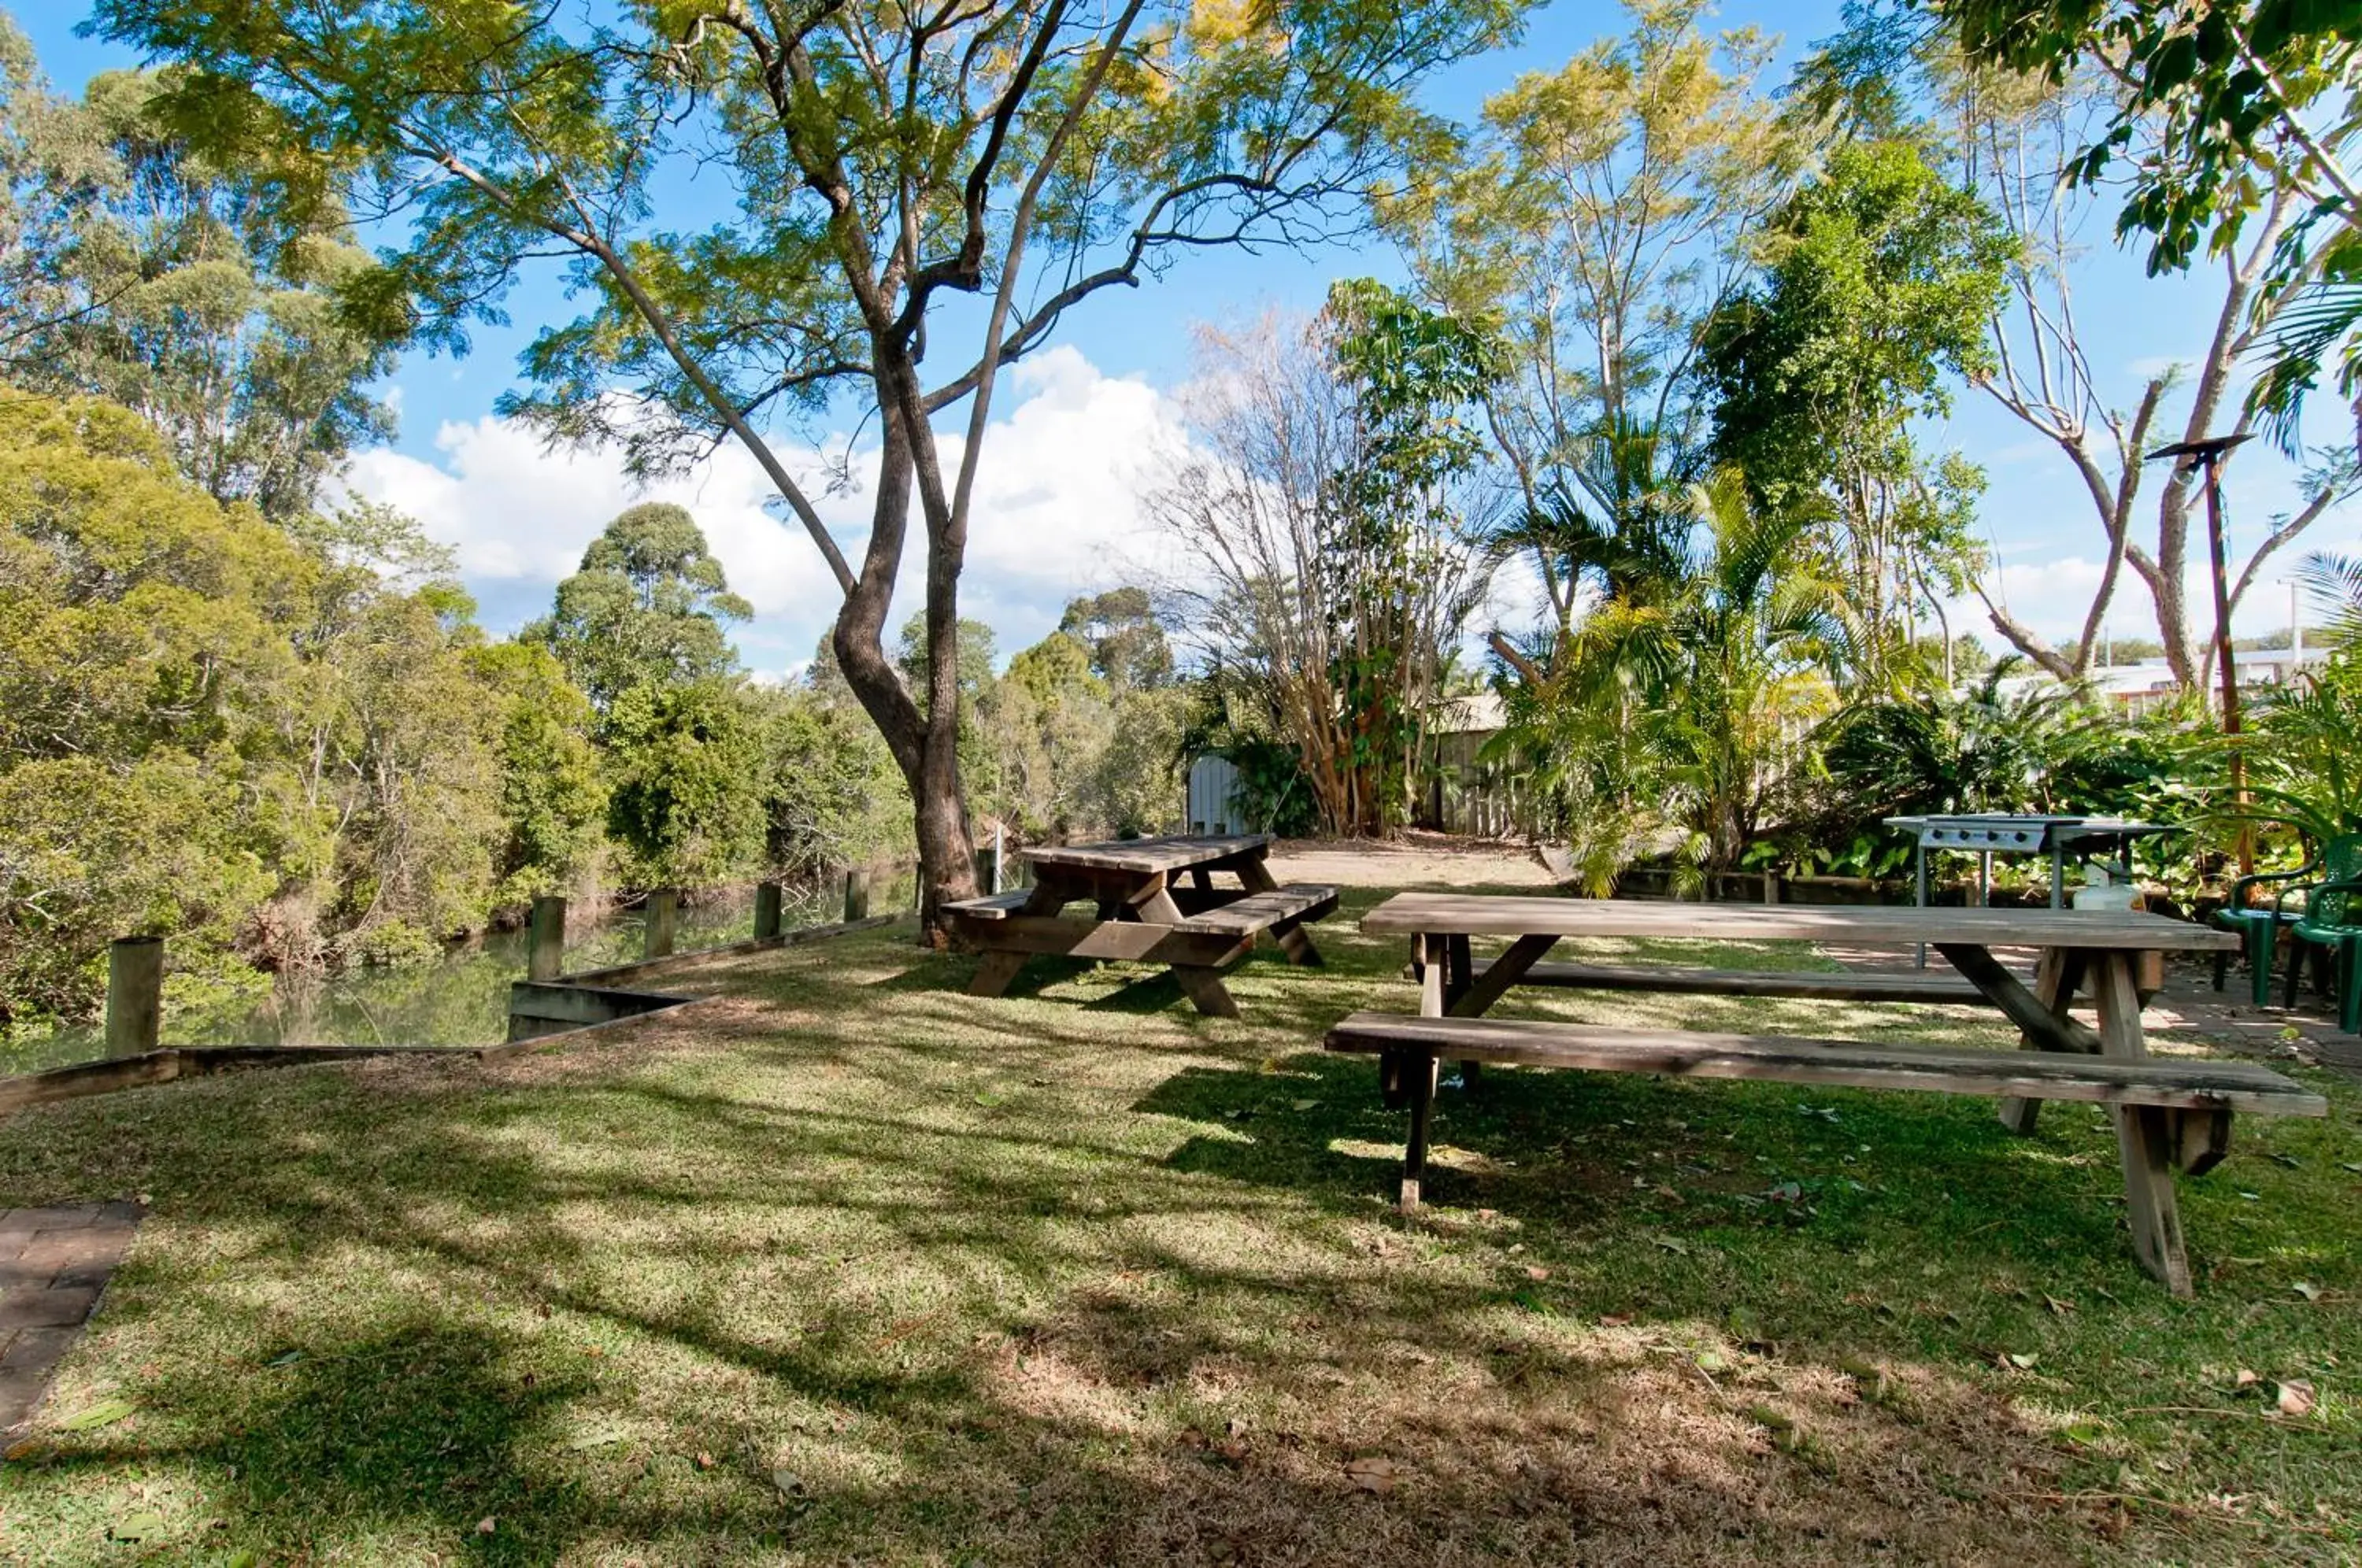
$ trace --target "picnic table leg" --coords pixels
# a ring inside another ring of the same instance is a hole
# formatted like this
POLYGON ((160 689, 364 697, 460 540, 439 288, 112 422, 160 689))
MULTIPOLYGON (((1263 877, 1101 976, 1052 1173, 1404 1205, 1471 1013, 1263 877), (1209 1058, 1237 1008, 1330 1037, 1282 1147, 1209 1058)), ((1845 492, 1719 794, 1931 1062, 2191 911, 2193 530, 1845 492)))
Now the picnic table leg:
MULTIPOLYGON (((1444 1016, 1459 1016, 1473 984, 1473 966, 1471 940, 1466 934, 1455 933, 1444 938, 1445 975, 1443 998, 1444 1016)), ((1482 1063, 1471 1060, 1458 1062, 1458 1069, 1463 1088, 1474 1089, 1482 1080, 1482 1063)))
POLYGON ((1421 1205, 1424 1170, 1428 1152, 1430 1122, 1439 1064, 1435 1056, 1414 1053, 1407 1055, 1405 1064, 1409 1102, 1409 1120, 1403 1176, 1400 1187, 1399 1209, 1406 1216, 1416 1212, 1421 1205))
MULTIPOLYGON (((966 995, 981 998, 1002 998, 1032 955, 1024 952, 988 949, 966 988, 966 995)), ((1069 898, 1071 889, 1053 875, 1040 876, 1017 912, 1024 916, 1049 916, 1057 914, 1069 898)))
POLYGON ((1224 985, 1218 970, 1201 966, 1175 964, 1169 967, 1176 981, 1200 1014, 1228 1018, 1239 1018, 1239 1010, 1224 985))
MULTIPOLYGON (((2127 1199, 2127 1219, 2136 1253, 2143 1265, 2178 1297, 2194 1294, 2173 1187, 2178 1114, 2160 1106, 2114 1107, 2127 1199)), ((2103 1054, 2118 1057, 2145 1057, 2136 969, 2137 955, 2114 951, 2095 955, 2095 989, 2103 1054)))
POLYGON ((1277 922, 1271 928, 1271 933, 1288 963, 1300 966, 1321 966, 1324 961, 1301 922, 1293 919, 1277 922))
POLYGON ((1276 891, 1278 885, 1260 853, 1238 861, 1231 868, 1239 878, 1242 885, 1250 893, 1276 891))
MULTIPOLYGON (((2077 950, 2045 949, 2037 961, 2035 998, 2056 1018, 2070 1019, 2071 1003, 2086 966, 2081 954, 2077 950)), ((2003 1125, 2015 1134, 2027 1135, 2034 1133, 2041 1101, 2005 1096, 1999 1103, 1999 1118, 2003 1125)), ((2021 1049, 2040 1049, 2042 1043, 2028 1034, 2021 1034, 2021 1049)))

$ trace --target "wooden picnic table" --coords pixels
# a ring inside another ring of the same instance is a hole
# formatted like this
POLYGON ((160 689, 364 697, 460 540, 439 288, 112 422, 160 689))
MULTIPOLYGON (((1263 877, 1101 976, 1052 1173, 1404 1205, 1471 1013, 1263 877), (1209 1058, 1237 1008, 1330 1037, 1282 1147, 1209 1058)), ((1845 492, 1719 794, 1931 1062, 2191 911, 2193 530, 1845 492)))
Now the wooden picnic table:
POLYGON ((1413 1117, 1403 1193, 1406 1209, 1417 1206, 1437 1058, 2002 1095, 2001 1119, 2014 1132, 2030 1132, 2040 1099, 2077 1099, 2110 1104, 2116 1120, 2135 1249, 2142 1263, 2180 1295, 2191 1289, 2170 1178, 2173 1168, 2199 1174, 2224 1156, 2234 1110, 2320 1116, 2326 1103, 2280 1076, 2252 1063, 2161 1063, 2147 1057, 2141 1021, 2145 955, 2237 947, 2235 934, 2134 911, 1753 905, 1402 893, 1365 915, 1363 931, 1409 935, 1421 993, 1418 1017, 1359 1013, 1330 1033, 1330 1049, 1375 1052, 1390 1102, 1407 1102, 1413 1117), (1520 983, 1847 999, 1990 1003, 2018 1027, 2024 1047, 2055 1055, 2037 1062, 1955 1048, 1477 1020, 1520 983), (1959 981, 1890 976, 1543 966, 1540 961, 1561 939, 1597 937, 1744 942, 1783 940, 1932 945, 1958 972, 1959 981), (2000 946, 2039 949, 2036 983, 2030 988, 1992 954, 2000 946), (1473 959, 1473 938, 1509 938, 1507 949, 1486 964, 1473 959), (2095 1000, 2096 1028, 2071 1016, 2070 1006, 2080 988, 2095 1000))
POLYGON ((1027 961, 1041 955, 1164 964, 1200 1013, 1229 1017, 1239 1015, 1220 974, 1251 952, 1259 935, 1268 931, 1291 964, 1318 964, 1320 957, 1303 925, 1334 911, 1338 889, 1313 884, 1278 885, 1265 864, 1272 841, 1268 834, 1175 836, 1034 848, 1021 852, 1034 872, 1032 888, 945 905, 955 935, 985 955, 967 989, 979 998, 1003 996, 1027 961), (1092 919, 1069 919, 1061 911, 1076 901, 1094 905, 1092 919))

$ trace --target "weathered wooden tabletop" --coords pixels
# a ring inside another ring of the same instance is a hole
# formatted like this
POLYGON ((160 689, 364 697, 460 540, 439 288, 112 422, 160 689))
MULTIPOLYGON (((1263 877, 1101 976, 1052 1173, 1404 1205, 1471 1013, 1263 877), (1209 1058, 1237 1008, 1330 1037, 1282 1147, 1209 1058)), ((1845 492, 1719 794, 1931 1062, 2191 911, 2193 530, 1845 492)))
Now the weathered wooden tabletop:
POLYGON ((1696 903, 1401 892, 1363 916, 1360 929, 1371 933, 1452 935, 1839 941, 1851 943, 1938 944, 2127 951, 2231 951, 2240 947, 2237 934, 2142 911, 1891 906, 1816 906, 1696 903))
POLYGON ((1215 866, 1248 857, 1262 859, 1273 841, 1269 834, 1183 835, 1034 848, 1022 852, 1033 866, 1131 873, 1144 877, 1215 866))

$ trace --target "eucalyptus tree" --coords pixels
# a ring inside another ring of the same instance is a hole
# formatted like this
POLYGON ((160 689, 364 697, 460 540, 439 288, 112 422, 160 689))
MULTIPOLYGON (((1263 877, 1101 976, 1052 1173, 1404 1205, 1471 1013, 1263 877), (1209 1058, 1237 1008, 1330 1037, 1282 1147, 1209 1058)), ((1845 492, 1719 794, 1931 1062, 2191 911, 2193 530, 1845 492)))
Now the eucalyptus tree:
MULTIPOLYGON (((2065 173, 2079 185, 2122 180, 2129 188, 2116 224, 2120 237, 2147 237, 2151 272, 2186 270, 2202 252, 2221 259, 2255 242, 2249 227, 2259 214, 2283 225, 2256 293, 2256 304, 2287 310, 2255 348, 2264 366, 2246 403, 2296 456, 2301 405, 2333 360, 2338 395, 2348 406, 2357 456, 2362 454, 2362 7, 2314 0, 1930 0, 1973 61, 2063 82, 2080 69, 2104 72, 2119 88, 2110 113, 2075 154, 2065 173), (2280 188, 2298 193, 2293 215, 2268 197, 2280 188)), ((1888 30, 1907 35, 1908 25, 1896 17, 1888 30)))
POLYGON ((394 413, 370 388, 392 365, 392 345, 340 316, 335 291, 370 259, 348 237, 335 204, 287 199, 272 149, 208 158, 153 112, 166 82, 154 72, 111 71, 94 76, 78 101, 53 96, 22 34, 0 13, 0 378, 34 391, 99 395, 136 409, 168 439, 180 469, 221 502, 253 501, 272 521, 289 525, 310 511, 351 449, 391 435, 394 413))
POLYGON ((618 6, 98 0, 101 32, 174 58, 177 122, 213 143, 305 149, 315 178, 401 226, 402 237, 346 295, 361 319, 395 320, 426 341, 457 348, 535 257, 561 257, 589 309, 542 332, 524 358, 531 386, 505 406, 560 439, 620 441, 636 472, 655 473, 731 440, 749 451, 826 564, 842 597, 831 638, 839 666, 911 784, 929 904, 974 886, 958 773, 957 586, 998 372, 1048 340, 1073 309, 1108 290, 1142 283, 1184 252, 1217 244, 1306 244, 1356 224, 1366 191, 1438 130, 1411 96, 1429 71, 1513 33, 1516 0, 1287 0, 1232 6, 1143 0, 954 0, 909 6, 876 0, 639 0, 618 6), (812 486, 774 439, 836 398, 877 420, 867 532, 855 559, 821 516, 812 486), (924 533, 926 664, 922 692, 907 688, 880 641, 914 510, 924 533))
MULTIPOLYGON (((2203 686, 2213 657, 2212 613, 2193 611, 2186 589, 2207 544, 2191 527, 2203 499, 2191 468, 2149 473, 2147 450, 2169 442, 2257 433, 2270 421, 2269 409, 2241 399, 2240 381, 2304 315, 2306 293, 2291 284, 2320 280, 2317 266, 2290 264, 2284 249, 2306 222, 2312 199, 2283 161, 2260 160, 2245 182, 2255 206, 2243 214, 2238 237, 2191 274, 2213 280, 2199 320, 2204 345, 2188 360, 2150 371, 2121 398, 2088 345, 2070 271, 2084 232, 2114 195, 2074 181, 2073 168, 2120 110, 2124 89, 2105 72, 2087 72, 2058 81, 1962 64, 1949 51, 1937 56, 1931 82, 1959 179, 2003 219, 2015 244, 2006 298, 1987 323, 1992 353, 1978 388, 2061 453, 2097 527, 2103 566, 2075 644, 2056 647, 1981 585, 1992 623, 2017 648, 2063 679, 2084 674, 2126 573, 2150 599, 2169 664, 2182 686, 2203 686)), ((2274 558, 2362 487, 2362 465, 2347 442, 2320 446, 2287 475, 2295 502, 2229 551, 2228 607, 2235 613, 2274 558)), ((2277 463, 2269 448, 2253 448, 2238 466, 2277 463)))

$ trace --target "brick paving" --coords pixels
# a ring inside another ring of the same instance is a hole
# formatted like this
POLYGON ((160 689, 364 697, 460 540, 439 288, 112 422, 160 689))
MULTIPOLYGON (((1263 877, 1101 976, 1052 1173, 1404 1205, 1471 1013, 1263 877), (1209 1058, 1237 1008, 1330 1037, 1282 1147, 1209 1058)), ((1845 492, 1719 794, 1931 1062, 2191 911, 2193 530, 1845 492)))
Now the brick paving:
POLYGON ((111 1275, 127 1251, 143 1211, 138 1203, 118 1201, 0 1210, 0 1435, 22 1426, 33 1414, 47 1388, 52 1371, 82 1330, 111 1275))

